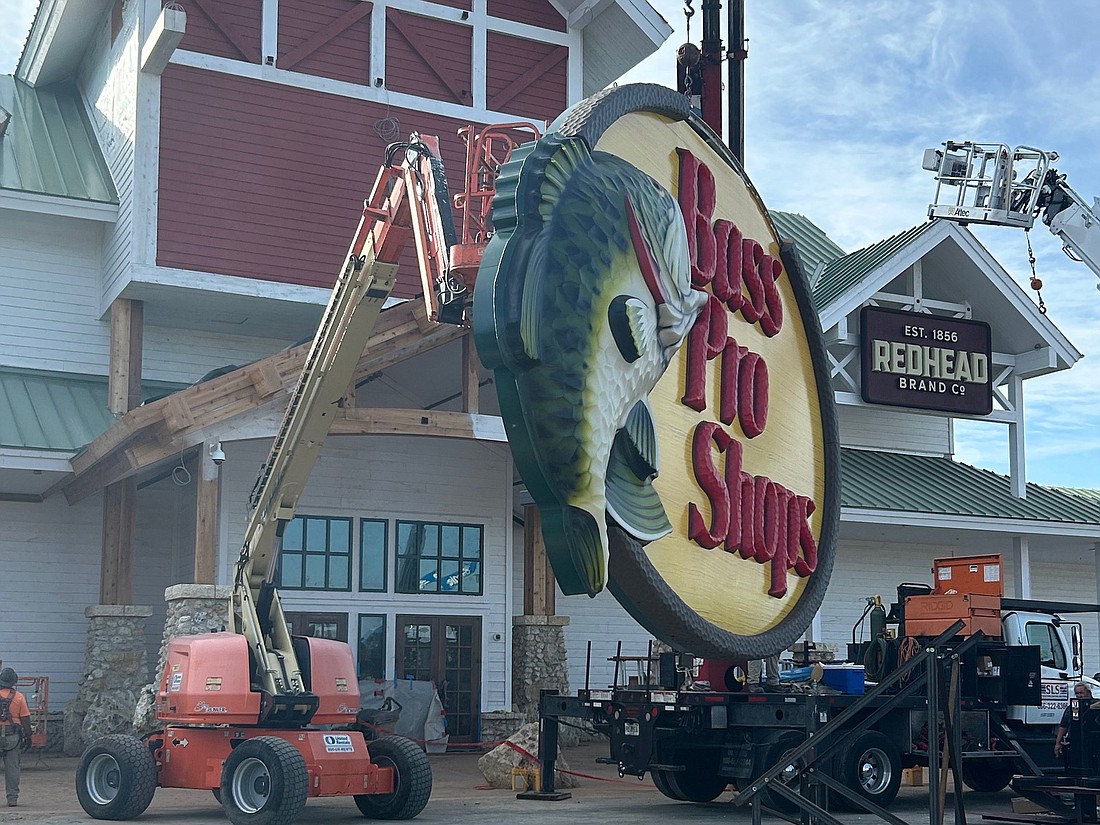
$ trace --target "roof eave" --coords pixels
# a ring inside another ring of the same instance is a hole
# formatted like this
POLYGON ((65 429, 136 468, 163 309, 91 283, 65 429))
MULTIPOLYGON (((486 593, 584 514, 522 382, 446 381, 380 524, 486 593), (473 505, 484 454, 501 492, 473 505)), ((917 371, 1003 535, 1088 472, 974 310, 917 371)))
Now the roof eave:
POLYGON ((17 66, 14 76, 31 86, 44 85, 68 78, 75 74, 90 41, 104 14, 113 0, 41 0, 17 66))

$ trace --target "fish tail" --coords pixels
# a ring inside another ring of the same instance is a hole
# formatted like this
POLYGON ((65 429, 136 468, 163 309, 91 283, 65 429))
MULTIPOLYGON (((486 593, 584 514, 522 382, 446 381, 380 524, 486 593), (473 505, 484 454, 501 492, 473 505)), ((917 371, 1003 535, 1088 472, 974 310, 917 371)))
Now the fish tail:
POLYGON ((596 518, 587 510, 567 505, 551 513, 542 509, 542 523, 548 549, 568 547, 564 552, 560 549, 551 558, 555 576, 562 591, 566 595, 585 593, 593 597, 602 590, 606 583, 607 559, 605 547, 605 536, 596 518), (552 535, 556 535, 560 541, 550 540, 552 535))

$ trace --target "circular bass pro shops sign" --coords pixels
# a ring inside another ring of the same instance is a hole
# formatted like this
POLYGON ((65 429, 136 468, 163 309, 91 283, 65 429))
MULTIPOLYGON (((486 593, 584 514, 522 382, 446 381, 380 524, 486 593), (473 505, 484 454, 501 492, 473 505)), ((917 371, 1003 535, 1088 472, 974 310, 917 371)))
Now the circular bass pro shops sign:
POLYGON ((839 517, 839 443, 822 333, 796 256, 779 239, 759 197, 732 155, 678 93, 650 84, 610 88, 563 113, 542 139, 517 149, 498 177, 493 216, 495 229, 475 285, 474 332, 480 357, 494 372, 501 410, 516 466, 539 509, 547 552, 562 592, 596 594, 606 586, 643 627, 674 648, 709 658, 761 657, 786 648, 803 634, 824 598, 833 563, 839 517))

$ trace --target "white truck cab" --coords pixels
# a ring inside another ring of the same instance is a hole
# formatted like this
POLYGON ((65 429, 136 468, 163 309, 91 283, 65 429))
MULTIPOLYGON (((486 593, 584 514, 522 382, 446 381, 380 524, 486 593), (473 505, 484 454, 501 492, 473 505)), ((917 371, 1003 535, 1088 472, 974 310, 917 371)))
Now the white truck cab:
POLYGON ((1034 645, 1039 647, 1040 657, 1043 701, 1041 707, 1015 706, 1009 709, 1008 718, 1027 725, 1057 725, 1068 702, 1074 683, 1082 681, 1090 685, 1094 696, 1100 698, 1100 682, 1083 674, 1082 639, 1080 623, 1063 620, 1055 613, 1008 609, 1002 612, 1002 628, 1004 641, 1010 645, 1034 645))

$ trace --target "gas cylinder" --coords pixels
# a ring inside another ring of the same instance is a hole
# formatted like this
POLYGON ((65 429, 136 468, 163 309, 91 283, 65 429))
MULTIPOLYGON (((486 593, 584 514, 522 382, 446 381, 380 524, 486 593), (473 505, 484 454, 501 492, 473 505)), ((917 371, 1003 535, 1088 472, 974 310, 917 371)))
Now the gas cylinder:
POLYGON ((870 612, 870 635, 871 641, 885 635, 887 614, 882 602, 880 595, 874 595, 874 604, 870 612))

